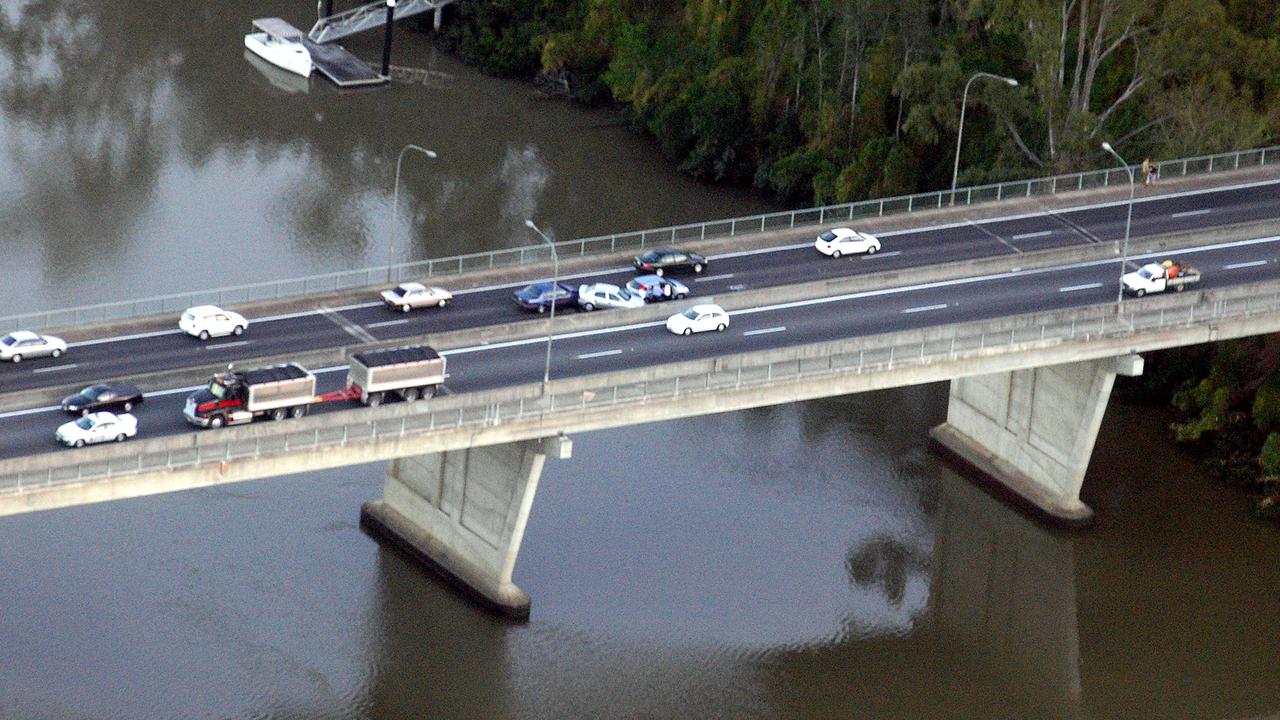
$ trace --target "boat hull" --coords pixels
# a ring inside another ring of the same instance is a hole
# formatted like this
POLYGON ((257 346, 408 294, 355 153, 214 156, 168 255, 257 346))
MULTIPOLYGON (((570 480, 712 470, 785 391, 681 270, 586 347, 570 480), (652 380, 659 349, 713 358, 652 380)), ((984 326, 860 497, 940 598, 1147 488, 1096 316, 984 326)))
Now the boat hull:
POLYGON ((312 68, 312 62, 309 54, 301 43, 293 41, 283 41, 269 36, 265 33, 251 33, 245 35, 244 42, 247 49, 264 60, 287 71, 306 77, 310 75, 312 68))

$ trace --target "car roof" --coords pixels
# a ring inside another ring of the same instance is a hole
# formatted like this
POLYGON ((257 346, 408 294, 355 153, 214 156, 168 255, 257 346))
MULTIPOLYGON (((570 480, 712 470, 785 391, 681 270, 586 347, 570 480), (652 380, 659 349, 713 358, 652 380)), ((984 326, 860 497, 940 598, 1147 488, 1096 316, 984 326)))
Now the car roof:
POLYGON ((597 282, 584 286, 589 289, 598 292, 610 291, 611 292, 616 292, 622 289, 617 286, 610 283, 597 282))
POLYGON ((93 418, 95 422, 112 421, 117 419, 117 417, 114 413, 107 411, 99 411, 101 412, 92 413, 88 416, 93 418))
POLYGON ((37 333, 26 330, 17 330, 8 334, 15 339, 20 341, 24 340, 39 339, 40 337, 37 333))
POLYGON ((426 288, 423 284, 416 282, 408 282, 404 283, 401 283, 398 287, 405 290, 409 290, 416 291, 425 290, 426 288))
POLYGON ((700 313, 714 312, 725 313, 725 311, 720 306, 713 304, 701 304, 692 306, 690 309, 700 313))
POLYGON ((645 284, 654 284, 661 281, 664 278, 651 274, 644 275, 638 275, 632 278, 632 282, 637 282, 645 284))
POLYGON ((214 305, 202 305, 190 307, 187 311, 195 315, 203 315, 216 314, 226 312, 221 308, 214 305))

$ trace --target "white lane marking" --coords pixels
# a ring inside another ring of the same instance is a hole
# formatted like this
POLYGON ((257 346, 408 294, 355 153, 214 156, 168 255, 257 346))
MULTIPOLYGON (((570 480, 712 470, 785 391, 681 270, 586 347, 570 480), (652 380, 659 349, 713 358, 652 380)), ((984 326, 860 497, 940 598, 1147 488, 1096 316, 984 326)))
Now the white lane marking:
POLYGON ((404 324, 410 322, 409 318, 385 321, 373 323, 369 323, 364 326, 367 328, 371 328, 388 326, 404 324))
POLYGON ((238 341, 208 345, 204 346, 206 350, 215 350, 232 347, 248 345, 251 342, 247 340, 238 341))
POLYGON ((931 311, 943 309, 947 308, 949 304, 944 303, 932 305, 915 307, 902 310, 902 314, 907 314, 931 311))
POLYGON ((1013 235, 1010 239, 1019 240, 1047 236, 1053 234, 1053 230, 1045 230, 1043 231, 1031 232, 1013 235))
MULTIPOLYGON (((896 256, 902 254, 902 251, 889 251, 887 252, 878 252, 874 254, 861 256, 864 259, 871 259, 879 257, 879 258, 896 256)), ((852 256, 851 259, 857 259, 857 256, 852 256)))
POLYGON ((727 279, 733 278, 735 276, 734 272, 725 274, 706 276, 692 278, 694 282, 727 279))
POLYGON ((1242 262, 1225 265, 1224 264, 1223 269, 1227 270, 1245 268, 1265 265, 1269 262, 1265 260, 1257 260, 1259 261, 1242 262))
POLYGON ((1189 211, 1179 212, 1171 214, 1171 218, 1181 218, 1209 214, 1211 209, 1200 209, 1189 211))
MULTIPOLYGON (((1189 190, 1134 199, 1133 204, 1157 202, 1174 198, 1189 197, 1218 192, 1228 192, 1280 184, 1280 178, 1239 184, 1189 190)), ((984 219, 977 221, 983 224, 1004 222, 1034 218, 1042 218, 1058 214, 1074 213, 1089 210, 1126 206, 1131 202, 1127 199, 1112 202, 1074 206, 1047 211, 1029 212, 984 219)), ((975 222, 967 219, 962 221, 917 228, 875 232, 878 237, 888 237, 918 233, 924 233, 959 228, 975 222)), ((813 241, 802 243, 713 255, 710 259, 716 259, 747 256, 785 250, 813 248, 813 241)), ((841 226, 840 221, 826 224, 830 227, 841 226)), ((845 226, 849 225, 848 221, 843 221, 845 226)))
POLYGON ((784 326, 779 326, 770 328, 747 331, 742 333, 743 337, 771 333, 782 332, 788 329, 784 326))
POLYGON ((968 221, 968 224, 983 233, 999 241, 1017 253, 1023 253, 1020 249, 1009 242, 999 235, 985 228, 980 224, 972 221, 968 221))
POLYGON ((336 311, 327 307, 321 307, 316 310, 322 315, 337 325, 350 335, 355 338, 364 342, 376 342, 376 338, 363 328, 354 322, 346 318, 336 311))
POLYGON ((177 334, 186 334, 180 330, 166 330, 141 333, 104 338, 79 341, 72 343, 68 343, 69 347, 76 347, 146 338, 177 334))
POLYGON ((1102 286, 1102 284, 1098 282, 1093 283, 1063 287, 1058 288, 1058 292, 1070 292, 1089 289, 1097 288, 1102 286))
POLYGON ((33 373, 45 373, 62 371, 72 369, 78 367, 77 363, 72 363, 53 367, 41 368, 32 370, 33 373))
POLYGON ((577 359, 588 359, 622 354, 622 350, 618 349, 605 351, 582 354, 577 356, 577 359))

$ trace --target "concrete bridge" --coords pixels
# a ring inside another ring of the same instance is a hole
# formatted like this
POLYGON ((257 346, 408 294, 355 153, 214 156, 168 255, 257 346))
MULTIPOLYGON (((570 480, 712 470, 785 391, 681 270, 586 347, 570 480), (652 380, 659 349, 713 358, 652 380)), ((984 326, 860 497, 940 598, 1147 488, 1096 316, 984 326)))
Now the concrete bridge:
MULTIPOLYGON (((1141 237, 1128 247, 1131 258, 1173 252, 1194 253, 1201 268, 1236 268, 1207 277, 1204 291, 1115 303, 1113 282, 1118 269, 1119 238, 979 258, 721 293, 711 297, 730 310, 737 328, 759 318, 758 327, 707 341, 689 360, 671 363, 672 348, 702 338, 664 338, 651 355, 630 359, 627 368, 600 372, 601 338, 626 338, 624 343, 654 342, 658 322, 673 309, 656 305, 631 313, 595 313, 559 318, 557 364, 577 357, 583 368, 540 385, 541 321, 411 336, 452 351, 453 394, 422 403, 320 413, 299 420, 201 432, 180 428, 146 439, 74 453, 24 452, 0 460, 0 514, 11 514, 375 461, 388 462, 384 497, 362 508, 362 523, 470 590, 485 604, 512 617, 527 616, 530 601, 511 579, 545 459, 569 457, 574 433, 947 379, 952 383, 947 421, 932 431, 932 441, 1010 496, 1060 522, 1079 525, 1091 515, 1078 496, 1115 375, 1140 374, 1142 352, 1280 330, 1280 270, 1274 266, 1280 220, 1257 220, 1141 237)), ((314 366, 339 362, 370 343, 347 343, 289 355, 314 366)), ((60 393, 64 387, 42 386, 7 395, 6 408, 60 393)), ((157 384, 201 375, 205 368, 184 367, 151 374, 157 384)), ((404 336, 371 345, 404 344, 404 336)))

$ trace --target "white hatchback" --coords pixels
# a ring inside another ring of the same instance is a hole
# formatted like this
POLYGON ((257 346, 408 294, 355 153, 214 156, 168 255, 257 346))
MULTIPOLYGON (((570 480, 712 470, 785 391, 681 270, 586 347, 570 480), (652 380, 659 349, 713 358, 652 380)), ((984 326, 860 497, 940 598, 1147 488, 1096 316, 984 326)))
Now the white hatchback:
POLYGON ((137 418, 128 413, 118 415, 108 412, 98 412, 85 415, 73 421, 61 425, 56 432, 55 437, 61 444, 71 447, 82 447, 88 444, 111 441, 121 442, 137 433, 137 418))
POLYGON ((211 305, 191 307, 182 314, 178 327, 188 334, 204 340, 214 337, 231 335, 239 337, 248 327, 249 323, 242 315, 211 305))
POLYGON ((683 312, 670 316, 666 322, 666 327, 670 332, 680 335, 689 335, 696 332, 715 331, 723 332, 729 325, 729 317, 727 313, 722 307, 712 304, 694 305, 683 312))
POLYGON ((834 258, 838 258, 845 254, 873 254, 881 250, 881 242, 873 235, 848 228, 836 228, 827 231, 818 236, 815 242, 815 247, 819 252, 834 258))
POLYGON ((586 311, 592 311, 598 308, 637 308, 645 305, 644 297, 638 293, 607 283, 596 283, 579 287, 578 302, 581 308, 586 311))
POLYGON ((65 340, 52 336, 41 335, 34 332, 24 330, 11 332, 0 339, 0 360, 11 361, 15 363, 20 362, 25 358, 43 356, 59 357, 68 349, 65 340))

